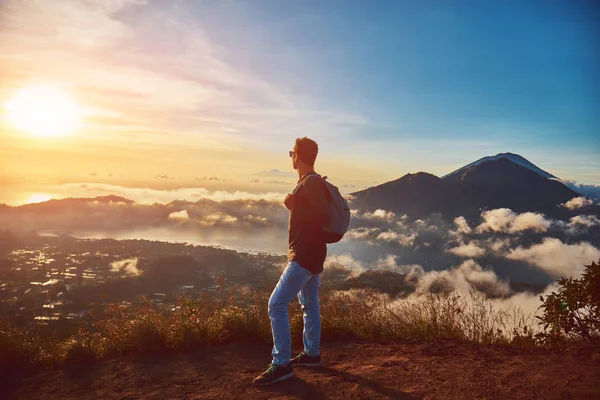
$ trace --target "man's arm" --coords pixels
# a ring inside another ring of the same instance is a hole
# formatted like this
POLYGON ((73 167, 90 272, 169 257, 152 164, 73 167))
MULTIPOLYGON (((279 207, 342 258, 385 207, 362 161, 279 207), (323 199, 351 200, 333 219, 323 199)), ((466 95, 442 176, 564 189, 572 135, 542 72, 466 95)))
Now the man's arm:
POLYGON ((327 197, 325 184, 321 178, 314 176, 312 176, 307 178, 304 184, 304 195, 307 199, 312 209, 316 212, 316 216, 319 221, 323 221, 324 226, 329 223, 329 201, 327 197))

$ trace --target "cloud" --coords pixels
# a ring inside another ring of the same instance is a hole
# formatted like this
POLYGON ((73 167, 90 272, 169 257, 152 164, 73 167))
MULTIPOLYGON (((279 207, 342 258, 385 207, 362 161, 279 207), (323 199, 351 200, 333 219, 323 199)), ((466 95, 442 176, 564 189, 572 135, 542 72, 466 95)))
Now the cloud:
POLYGON ((462 244, 456 247, 447 250, 447 252, 451 253, 460 257, 467 258, 479 258, 484 256, 486 252, 484 248, 478 246, 478 244, 474 241, 467 244, 462 244))
POLYGON ((458 268, 449 269, 440 271, 431 271, 426 273, 419 279, 417 287, 417 292, 422 293, 426 292, 447 293, 454 291, 464 294, 468 294, 473 289, 486 294, 489 297, 503 297, 508 296, 511 292, 510 287, 507 282, 500 280, 496 274, 491 270, 484 270, 479 264, 472 260, 467 260, 461 264, 458 268))
POLYGON ((414 242, 418 235, 414 233, 410 235, 397 232, 393 231, 388 231, 386 232, 381 232, 375 239, 379 241, 392 242, 399 244, 401 246, 409 247, 413 246, 414 242))
POLYGON ((195 178, 196 181, 223 181, 223 179, 217 177, 211 176, 213 177, 203 177, 195 178))
POLYGON ((264 181, 263 183, 271 185, 291 185, 294 183, 289 181, 275 180, 270 180, 268 181, 264 181))
POLYGON ((86 198, 109 195, 114 195, 131 199, 140 204, 166 203, 179 200, 194 201, 205 199, 217 201, 253 200, 258 201, 263 200, 271 202, 283 202, 286 194, 277 192, 255 193, 240 191, 209 190, 204 188, 183 188, 168 190, 164 190, 145 188, 126 187, 101 183, 71 183, 67 184, 49 186, 47 190, 48 194, 55 198, 79 197, 86 198))
POLYGON ((600 185, 588 184, 578 184, 577 182, 568 180, 563 182, 564 184, 576 192, 590 198, 600 199, 600 185))
POLYGON ((361 227, 353 229, 346 232, 344 236, 344 240, 348 241, 349 240, 370 241, 370 239, 380 232, 380 228, 374 228, 361 227))
POLYGON ((410 279, 423 275, 424 271, 422 265, 414 264, 398 265, 397 261, 398 259, 397 255, 387 254, 382 256, 372 263, 365 263, 355 259, 350 253, 345 253, 341 254, 333 255, 328 256, 325 262, 324 268, 342 267, 350 272, 349 278, 355 278, 365 272, 373 270, 384 270, 405 275, 410 279))
POLYGON ((168 219, 178 221, 186 221, 190 219, 189 215, 186 209, 181 211, 173 212, 169 214, 168 219))
POLYGON ((507 238, 503 239, 497 239, 491 238, 486 241, 486 245, 492 252, 497 254, 501 254, 507 250, 510 247, 511 243, 511 239, 507 238))
POLYGON ((580 208, 591 205, 594 203, 592 200, 582 196, 578 197, 573 198, 565 203, 561 204, 562 206, 571 210, 577 209, 580 208))
MULTIPOLYGON (((148 132, 160 132, 153 141, 154 146, 162 145, 240 151, 264 143, 282 145, 293 134, 309 131, 316 135, 343 137, 348 131, 348 126, 362 126, 368 122, 366 118, 325 106, 318 99, 310 102, 311 94, 287 90, 289 82, 275 81, 268 66, 259 70, 246 68, 242 54, 260 41, 257 29, 245 29, 252 34, 226 46, 224 42, 214 43, 205 30, 212 20, 238 18, 244 23, 245 6, 237 3, 203 3, 201 8, 194 2, 154 2, 147 6, 145 1, 129 0, 82 1, 66 0, 39 1, 35 0, 3 0, 0 9, 0 30, 4 39, 0 59, 4 77, 11 77, 5 87, 17 87, 32 79, 49 81, 73 89, 86 110, 94 111, 86 121, 89 125, 88 133, 99 132, 96 137, 108 143, 148 144, 148 132), (115 116, 111 124, 100 123, 92 117, 115 116), (62 57, 50 57, 58 51, 62 57)), ((260 44, 253 48, 261 52, 260 44)))
MULTIPOLYGON (((155 179, 174 179, 176 178, 166 175, 158 175, 153 178, 155 179)), ((109 175, 112 176, 112 175, 113 174, 109 175)))
POLYGON ((325 262, 324 269, 332 265, 338 265, 343 267, 351 271, 357 270, 361 271, 365 269, 365 265, 361 262, 355 259, 352 255, 348 253, 343 253, 345 254, 340 254, 328 256, 325 262))
POLYGON ((468 295, 473 290, 483 293, 487 296, 493 298, 510 296, 511 292, 509 284, 501 279, 491 270, 483 269, 475 260, 467 260, 458 267, 439 271, 425 271, 420 264, 398 265, 397 261, 399 257, 388 254, 381 257, 372 263, 366 264, 356 260, 349 253, 328 257, 325 268, 331 265, 340 265, 351 271, 350 278, 355 278, 366 271, 375 270, 386 270, 407 275, 407 283, 413 285, 417 296, 427 293, 449 293, 454 291, 464 295, 468 295))
POLYGON ((600 219, 597 217, 593 215, 577 215, 579 216, 572 217, 570 220, 569 224, 572 225, 581 225, 586 227, 599 226, 600 224, 600 219))
POLYGON ((465 217, 461 216, 454 219, 454 223, 457 229, 457 232, 463 234, 468 234, 472 232, 472 230, 465 218, 465 217))
POLYGON ((518 232, 528 230, 532 230, 536 232, 546 232, 551 225, 551 221, 547 220, 543 215, 538 213, 527 212, 517 215, 512 223, 510 228, 510 232, 518 232))
POLYGON ((54 200, 50 202, 17 207, 0 208, 0 226, 19 232, 26 230, 70 232, 129 232, 163 228, 177 230, 190 230, 198 232, 211 232, 207 228, 216 227, 248 235, 251 229, 277 229, 283 233, 287 226, 289 213, 281 203, 262 200, 243 199, 218 201, 203 199, 193 202, 177 200, 166 204, 155 203, 150 205, 121 200, 116 196, 111 198, 54 200))
POLYGON ((513 233, 527 230, 531 230, 537 232, 546 232, 551 225, 551 221, 545 219, 542 214, 529 212, 518 214, 507 208, 501 208, 482 212, 483 221, 476 229, 477 232, 484 232, 488 231, 513 233))
POLYGON ((408 264, 398 265, 397 261, 399 257, 391 254, 388 254, 378 259, 375 263, 374 263, 369 266, 370 269, 385 270, 391 271, 400 274, 408 275, 407 276, 409 279, 418 278, 425 274, 424 270, 422 266, 417 264, 408 264))
POLYGON ((389 229, 382 231, 382 228, 361 226, 357 228, 351 229, 344 235, 344 241, 349 241, 356 240, 371 245, 375 245, 391 243, 404 247, 410 247, 414 245, 415 240, 418 236, 418 232, 401 232, 389 229))
POLYGON ((377 209, 377 210, 371 213, 366 212, 368 213, 363 214, 363 218, 381 219, 390 222, 394 221, 396 218, 395 214, 393 212, 387 211, 381 209, 377 209))
POLYGON ((242 220, 247 221, 252 223, 256 223, 264 225, 268 225, 269 219, 268 221, 267 217, 263 216, 245 215, 247 216, 242 217, 242 220))
POLYGON ((129 7, 143 5, 146 1, 128 0, 69 1, 59 0, 48 2, 41 2, 26 0, 8 0, 3 3, 2 16, 4 20, 3 27, 10 27, 16 39, 25 40, 29 35, 45 34, 48 43, 62 44, 69 47, 75 47, 80 49, 105 48, 115 45, 121 41, 132 37, 132 30, 115 16, 129 7), (10 26, 10 22, 30 25, 29 29, 21 31, 10 26))
POLYGON ((276 179, 272 179, 267 181, 262 181, 258 179, 253 179, 249 182, 254 183, 261 183, 261 182, 266 185, 283 185, 290 186, 294 185, 294 182, 290 181, 284 181, 276 179))
POLYGON ((201 225, 213 226, 218 225, 228 225, 237 223, 239 218, 219 212, 216 213, 213 213, 203 217, 200 221, 201 225))
POLYGON ((394 213, 390 211, 387 211, 382 209, 378 209, 372 212, 365 212, 361 214, 355 210, 355 216, 362 219, 380 221, 384 221, 388 223, 388 224, 392 223, 398 219, 394 213))
POLYGON ((585 242, 577 244, 565 244, 560 239, 554 238, 544 238, 542 243, 533 245, 529 248, 519 247, 510 251, 506 257, 510 259, 524 261, 536 266, 555 277, 577 277, 583 272, 583 266, 600 259, 600 250, 589 243, 585 242))
POLYGON ((296 173, 286 171, 282 171, 278 169, 273 169, 269 170, 261 171, 257 173, 256 174, 256 175, 267 176, 288 177, 297 177, 296 173))
POLYGON ((120 272, 127 276, 139 276, 140 272, 137 267, 138 262, 138 258, 132 258, 130 259, 126 259, 118 261, 115 261, 110 264, 111 272, 120 272))

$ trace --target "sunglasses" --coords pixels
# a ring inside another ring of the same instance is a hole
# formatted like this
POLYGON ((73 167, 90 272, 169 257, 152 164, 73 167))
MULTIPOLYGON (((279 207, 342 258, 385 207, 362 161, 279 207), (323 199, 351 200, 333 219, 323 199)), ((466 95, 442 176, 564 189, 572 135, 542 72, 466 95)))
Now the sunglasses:
POLYGON ((291 151, 289 151, 289 154, 290 158, 293 158, 296 153, 297 152, 291 151))

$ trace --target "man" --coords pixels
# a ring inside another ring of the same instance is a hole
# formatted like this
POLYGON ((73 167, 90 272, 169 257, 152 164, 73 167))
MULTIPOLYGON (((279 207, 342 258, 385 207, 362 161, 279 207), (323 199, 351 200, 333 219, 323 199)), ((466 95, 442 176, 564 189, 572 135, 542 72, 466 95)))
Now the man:
POLYGON ((268 308, 273 337, 272 363, 267 370, 252 382, 256 385, 267 385, 294 377, 293 366, 321 366, 320 351, 320 310, 318 298, 319 274, 322 272, 327 250, 322 227, 328 223, 328 200, 324 180, 313 170, 318 151, 317 143, 306 137, 296 139, 294 150, 289 152, 293 167, 298 172, 299 178, 297 187, 292 194, 287 194, 284 204, 290 211, 288 264, 270 298, 268 308), (288 304, 297 296, 301 305, 304 325, 303 334, 304 351, 291 360, 291 338, 288 311, 288 304))

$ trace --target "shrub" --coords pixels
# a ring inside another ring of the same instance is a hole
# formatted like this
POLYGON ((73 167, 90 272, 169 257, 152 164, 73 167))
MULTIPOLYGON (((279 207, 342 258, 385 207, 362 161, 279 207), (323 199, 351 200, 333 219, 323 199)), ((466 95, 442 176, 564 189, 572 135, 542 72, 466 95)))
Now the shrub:
POLYGON ((539 324, 543 326, 543 331, 536 335, 537 339, 545 343, 561 341, 568 339, 582 339, 590 341, 600 341, 600 262, 585 266, 583 276, 579 279, 567 278, 561 278, 558 283, 559 287, 558 292, 553 292, 545 298, 540 295, 542 315, 538 316, 539 324))

